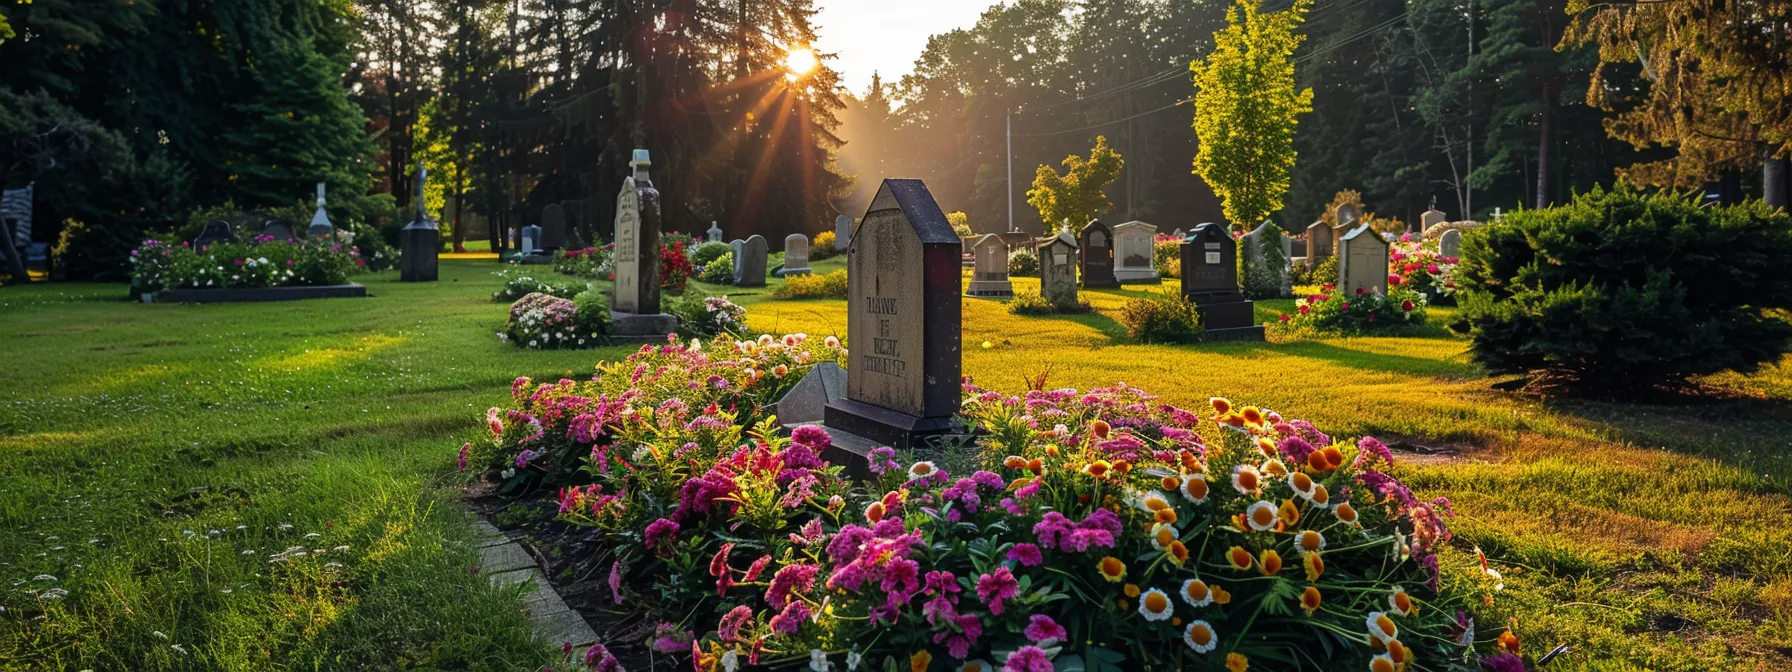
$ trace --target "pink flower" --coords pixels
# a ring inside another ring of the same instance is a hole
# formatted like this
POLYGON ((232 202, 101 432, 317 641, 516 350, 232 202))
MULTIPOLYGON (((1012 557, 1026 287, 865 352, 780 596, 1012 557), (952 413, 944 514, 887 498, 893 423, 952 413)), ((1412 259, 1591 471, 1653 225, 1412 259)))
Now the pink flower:
POLYGON ((676 538, 680 528, 679 524, 669 519, 661 518, 649 523, 644 533, 644 542, 647 547, 657 551, 668 545, 676 538))
POLYGON ((994 615, 1001 615, 1005 609, 1005 602, 1015 597, 1018 593, 1018 582, 1009 569, 1004 566, 991 573, 982 576, 977 580, 976 591, 980 599, 984 600, 989 606, 990 612, 994 615))
POLYGON ((607 648, 601 643, 594 643, 585 656, 585 664, 592 667, 596 672, 624 672, 619 662, 607 648))
POLYGON ((767 567, 773 558, 769 555, 764 555, 753 562, 748 569, 742 579, 743 582, 751 582, 757 580, 766 567, 767 567))
POLYGON ((831 438, 827 431, 816 425, 804 425, 796 428, 792 434, 792 441, 797 444, 805 446, 815 450, 822 450, 831 445, 831 438))
POLYGON ((470 443, 464 443, 459 452, 457 461, 458 471, 466 471, 469 465, 468 461, 470 448, 470 443))
POLYGON ((1030 543, 1017 543, 1007 554, 1007 558, 1016 562, 1023 566, 1031 567, 1040 566, 1043 562, 1042 552, 1039 547, 1030 543))
POLYGON ((1024 631, 1024 635, 1031 641, 1042 646, 1048 646, 1054 642, 1068 640, 1067 631, 1050 617, 1043 614, 1035 614, 1030 617, 1029 624, 1024 631))
POLYGON ((1034 646, 1025 646, 1015 651, 1007 658, 1004 668, 1004 672, 1052 672, 1053 666, 1049 657, 1041 648, 1034 646))
POLYGON ((765 593, 765 599, 774 609, 784 609, 791 601, 791 597, 794 593, 810 591, 814 586, 815 577, 820 568, 819 565, 807 564, 796 564, 782 567, 775 574, 765 593))
POLYGON ((799 632, 801 623, 810 616, 811 612, 805 603, 800 601, 793 601, 783 608, 781 612, 770 620, 769 625, 774 632, 793 635, 799 632))
POLYGON ((621 588, 622 576, 620 560, 614 562, 608 580, 608 586, 612 593, 614 604, 621 604, 623 600, 621 588))
POLYGON ((736 640, 740 630, 753 615, 753 611, 750 607, 744 605, 736 607, 724 615, 718 624, 718 636, 725 642, 736 640))

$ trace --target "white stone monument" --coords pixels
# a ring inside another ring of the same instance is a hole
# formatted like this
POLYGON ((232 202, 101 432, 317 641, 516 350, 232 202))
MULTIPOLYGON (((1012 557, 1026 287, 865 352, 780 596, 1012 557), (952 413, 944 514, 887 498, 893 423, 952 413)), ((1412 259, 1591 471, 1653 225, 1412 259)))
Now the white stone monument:
POLYGON ((1116 263, 1114 274, 1117 280, 1122 283, 1150 284, 1161 282, 1160 277, 1155 267, 1155 236, 1157 230, 1155 226, 1141 221, 1132 221, 1117 225, 1113 228, 1116 263))
POLYGON ((1363 224, 1341 237, 1338 248, 1339 266, 1337 287, 1346 297, 1358 295, 1358 289, 1386 295, 1389 264, 1389 245, 1369 224, 1363 224))

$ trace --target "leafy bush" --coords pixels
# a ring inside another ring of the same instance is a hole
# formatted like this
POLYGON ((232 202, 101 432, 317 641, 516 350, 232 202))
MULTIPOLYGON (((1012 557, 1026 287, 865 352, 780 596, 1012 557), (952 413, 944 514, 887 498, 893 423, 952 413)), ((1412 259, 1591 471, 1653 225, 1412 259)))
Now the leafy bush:
POLYGON ((814 236, 810 250, 811 260, 818 261, 828 259, 836 256, 841 252, 835 248, 838 239, 833 231, 825 231, 814 236))
POLYGON ((609 322, 608 306, 601 296, 592 297, 595 293, 585 292, 578 301, 541 293, 530 293, 511 305, 504 333, 497 334, 500 339, 524 348, 537 349, 579 349, 603 345, 609 322))
POLYGON ((601 272, 608 260, 609 252, 602 248, 586 248, 574 250, 558 250, 554 253, 552 263, 555 272, 587 279, 602 279, 606 276, 601 272))
POLYGON ((1145 343, 1192 343, 1200 340, 1204 331, 1196 305, 1173 292, 1163 291, 1147 297, 1131 298, 1123 306, 1118 320, 1126 328, 1128 336, 1145 343))
POLYGON ((1241 247, 1252 243, 1241 238, 1237 238, 1237 243, 1241 248, 1240 253, 1236 258, 1242 293, 1248 298, 1255 300, 1261 300, 1282 298, 1282 276, 1273 269, 1283 267, 1286 262, 1279 244, 1273 238, 1265 237, 1256 240, 1263 263, 1255 264, 1248 263, 1241 247))
POLYGON ((697 244, 690 248, 689 256, 693 267, 701 269, 706 267, 715 260, 723 256, 732 254, 732 248, 728 243, 716 241, 705 241, 697 244))
POLYGON ((782 299, 848 299, 848 273, 844 270, 837 270, 826 274, 794 276, 786 277, 783 283, 774 290, 773 296, 782 299))
POLYGON ((1330 283, 1323 286, 1323 293, 1296 300, 1297 313, 1280 315, 1281 328, 1290 333, 1367 333, 1425 324, 1428 303, 1424 295, 1402 286, 1391 286, 1387 295, 1359 289, 1357 296, 1344 296, 1330 283))
POLYGON ((1646 195, 1622 182, 1609 190, 1597 188, 1558 208, 1514 213, 1501 222, 1467 231, 1456 273, 1464 328, 1473 335, 1472 358, 1494 372, 1536 372, 1540 381, 1574 392, 1629 396, 1684 386, 1691 377, 1725 371, 1751 372, 1784 356, 1792 339, 1783 311, 1792 306, 1792 279, 1784 265, 1792 256, 1792 217, 1758 202, 1719 208, 1699 208, 1691 198, 1667 194, 1646 195))
POLYGON ((953 229, 956 235, 963 237, 974 235, 974 231, 968 222, 968 215, 963 212, 953 212, 947 214, 947 219, 949 224, 953 229))
POLYGON ((726 252, 721 256, 707 263, 702 269, 698 277, 700 281, 712 284, 733 284, 733 255, 731 250, 726 252))
POLYGON ((1406 287, 1424 294, 1431 304, 1453 303, 1453 296, 1457 288, 1454 275, 1458 259, 1442 257, 1434 247, 1428 247, 1419 239, 1409 234, 1403 234, 1390 250, 1390 283, 1406 287))
POLYGON ((678 666, 733 668, 750 657, 772 667, 893 670, 992 669, 991 659, 1022 672, 1053 669, 1052 658, 1075 654, 1114 669, 1271 669, 1288 660, 1328 660, 1328 669, 1394 669, 1415 659, 1479 670, 1476 647, 1489 638, 1461 637, 1482 574, 1466 565, 1441 565, 1437 551, 1450 540, 1448 500, 1421 500, 1399 482, 1392 452, 1376 439, 1336 440, 1306 422, 1215 398, 1212 422, 1132 388, 1032 391, 1019 398, 965 384, 962 415, 982 432, 967 442, 963 469, 873 449, 863 486, 846 481, 840 467, 820 458, 832 438, 820 427, 799 427, 787 438, 765 419, 764 404, 793 385, 807 365, 845 357, 833 341, 818 349, 800 335, 760 341, 651 345, 585 383, 515 381, 511 407, 486 412, 491 438, 462 447, 463 464, 479 464, 511 486, 534 480, 561 483, 557 519, 592 530, 594 563, 609 570, 607 599, 637 611, 656 632, 651 646, 678 666), (655 372, 653 385, 637 384, 643 370, 655 372))
POLYGON ((1035 251, 1028 249, 1019 249, 1010 253, 1008 261, 1008 272, 1011 277, 1038 277, 1040 270, 1039 260, 1035 251))
POLYGON ((696 270, 685 251, 684 242, 676 241, 660 245, 659 276, 661 289, 675 293, 683 292, 689 279, 696 274, 696 270))
POLYGON ((1013 297, 1004 302, 1012 314, 1023 315, 1078 314, 1092 312, 1092 306, 1087 300, 1079 298, 1075 303, 1061 302, 1052 302, 1038 293, 1023 290, 1015 293, 1013 297))
POLYGON ((1335 254, 1319 260, 1317 264, 1295 268, 1294 285, 1323 285, 1336 283, 1338 276, 1338 262, 1335 254))
POLYGON ((680 335, 689 338, 712 338, 725 334, 736 334, 744 332, 745 309, 723 297, 687 298, 672 298, 664 304, 667 312, 678 318, 680 335))
POLYGON ((568 283, 559 283, 541 280, 529 275, 522 275, 508 269, 495 274, 506 279, 505 285, 499 291, 494 293, 492 298, 493 302, 514 302, 530 294, 538 293, 565 299, 571 299, 585 288, 568 283))
POLYGON ((1182 240, 1172 235, 1159 234, 1154 237, 1153 257, 1153 264, 1161 278, 1180 278, 1181 268, 1181 246, 1182 240))
POLYGON ((213 243, 201 252, 184 243, 177 246, 156 240, 147 240, 130 252, 133 287, 145 292, 168 288, 253 288, 287 286, 333 285, 347 283, 349 276, 362 270, 364 263, 353 247, 332 241, 277 242, 265 237, 251 243, 213 243))

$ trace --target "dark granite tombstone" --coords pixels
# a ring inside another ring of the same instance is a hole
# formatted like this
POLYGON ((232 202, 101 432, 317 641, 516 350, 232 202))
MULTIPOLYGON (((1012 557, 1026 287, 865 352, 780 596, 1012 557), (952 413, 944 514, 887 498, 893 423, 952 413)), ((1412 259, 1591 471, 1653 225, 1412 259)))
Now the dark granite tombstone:
POLYGON ((770 250, 766 239, 755 233, 742 243, 736 258, 736 266, 735 285, 741 287, 762 287, 766 285, 767 267, 767 258, 770 250))
POLYGON ((1195 303, 1201 314, 1207 340, 1223 341, 1238 340, 1264 340, 1263 326, 1254 324, 1254 303, 1244 297, 1239 287, 1237 273, 1237 246, 1226 224, 1205 223, 1197 226, 1181 245, 1182 290, 1185 298, 1195 303))
POLYGON ((238 242, 228 223, 221 220, 215 220, 206 224, 199 236, 193 242, 194 249, 202 250, 215 242, 238 242))
POLYGON ((428 169, 420 164, 418 170, 416 202, 417 206, 417 218, 401 230, 400 282, 437 282, 440 247, 441 243, 438 223, 427 212, 424 195, 428 169))
POLYGON ((1114 273, 1114 237, 1112 228, 1099 220, 1092 220, 1080 233, 1078 237, 1082 283, 1084 288, 1116 288, 1121 286, 1114 273))
POLYGON ((825 426, 863 440, 836 439, 835 450, 858 455, 861 466, 865 446, 887 445, 902 450, 918 447, 926 437, 953 432, 960 403, 962 363, 961 338, 960 259, 962 244, 922 181, 893 179, 883 182, 856 231, 848 251, 849 286, 848 329, 850 352, 846 398, 827 404, 825 426))
POLYGON ((537 244, 542 251, 549 254, 567 247, 568 234, 565 211, 559 204, 550 204, 542 209, 540 224, 541 236, 537 244))
POLYGON ((1333 255, 1335 243, 1334 231, 1323 220, 1313 222, 1306 228, 1307 240, 1307 247, 1306 256, 1309 266, 1315 266, 1323 260, 1333 255))
POLYGON ((264 226, 258 238, 271 238, 271 242, 285 242, 297 240, 297 237, 289 223, 283 220, 273 219, 264 221, 264 226))

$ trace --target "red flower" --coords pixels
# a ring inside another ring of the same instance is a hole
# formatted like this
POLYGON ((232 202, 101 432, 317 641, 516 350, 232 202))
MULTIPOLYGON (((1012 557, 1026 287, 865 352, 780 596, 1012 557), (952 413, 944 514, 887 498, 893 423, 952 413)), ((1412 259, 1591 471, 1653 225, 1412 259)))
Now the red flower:
POLYGON ((1407 300, 1402 302, 1402 310, 1406 312, 1410 312, 1415 309, 1415 305, 1411 300, 1407 300))
MULTIPOLYGON (((1279 315, 1280 322, 1285 323, 1291 320, 1291 316, 1285 313, 1279 315)), ((1303 305, 1302 310, 1304 314, 1305 308, 1303 305)))
POLYGON ((1300 313, 1304 315, 1309 313, 1310 309, 1310 305, 1302 305, 1298 307, 1300 313))

